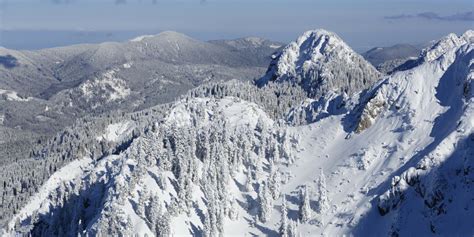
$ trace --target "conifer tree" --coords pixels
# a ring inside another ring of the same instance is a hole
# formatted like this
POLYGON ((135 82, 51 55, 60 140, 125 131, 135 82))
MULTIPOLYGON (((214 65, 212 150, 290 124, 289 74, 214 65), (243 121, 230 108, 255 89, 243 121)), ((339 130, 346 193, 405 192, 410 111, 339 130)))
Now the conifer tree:
POLYGON ((284 194, 282 198, 281 217, 281 221, 279 231, 281 237, 288 237, 288 219, 286 198, 284 194))
POLYGON ((259 192, 258 194, 260 205, 259 219, 264 223, 267 221, 271 214, 271 212, 273 208, 273 199, 272 199, 270 191, 269 191, 266 183, 262 183, 259 187, 259 192))
POLYGON ((311 211, 309 195, 308 187, 305 185, 304 189, 301 190, 300 196, 301 202, 300 200, 299 211, 299 219, 302 223, 306 223, 311 217, 311 211))
POLYGON ((327 192, 325 176, 323 171, 322 169, 319 177, 317 181, 317 197, 316 204, 317 202, 316 211, 320 216, 320 220, 319 220, 322 224, 324 220, 322 217, 329 208, 330 207, 329 205, 328 192, 327 192))

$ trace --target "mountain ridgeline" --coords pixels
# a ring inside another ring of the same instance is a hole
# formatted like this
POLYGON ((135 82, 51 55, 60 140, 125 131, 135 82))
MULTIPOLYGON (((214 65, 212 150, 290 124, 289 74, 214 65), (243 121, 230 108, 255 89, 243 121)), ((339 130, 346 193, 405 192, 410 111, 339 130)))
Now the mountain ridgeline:
MULTIPOLYGON (((73 112, 93 113, 90 109, 97 101, 102 106, 109 106, 114 103, 127 103, 134 109, 142 109, 161 103, 173 101, 177 94, 183 94, 190 89, 209 81, 234 79, 249 80, 259 77, 270 61, 270 57, 280 44, 267 41, 263 44, 258 41, 251 45, 247 44, 247 50, 232 50, 227 41, 211 42, 203 42, 179 33, 167 31, 156 35, 139 37, 126 42, 109 42, 100 44, 80 45, 32 51, 18 51, 1 48, 1 54, 16 60, 13 66, 0 67, 0 73, 3 79, 0 83, 0 88, 10 93, 18 94, 20 98, 29 98, 35 103, 50 107, 50 112, 59 107, 57 113, 64 112, 60 109, 68 110, 63 104, 68 105, 71 100, 74 106, 79 97, 88 97, 88 88, 102 90, 104 95, 89 98, 89 102, 73 112), (101 102, 102 97, 111 97, 111 103, 106 104, 101 102)), ((8 101, 15 101, 14 97, 6 97, 8 101)), ((6 119, 3 123, 7 124, 10 120, 6 119)))
MULTIPOLYGON (((99 116, 85 116, 53 137, 34 146, 29 157, 10 164, 2 173, 1 235, 64 236, 78 235, 93 236, 230 236, 234 235, 279 236, 314 236, 319 235, 388 236, 473 236, 474 230, 471 221, 474 217, 474 66, 474 33, 470 30, 460 36, 451 34, 423 50, 419 57, 403 64, 388 75, 382 74, 348 46, 334 33, 324 30, 307 31, 294 42, 277 49, 277 44, 251 38, 222 42, 198 43, 190 46, 180 41, 162 40, 159 45, 166 45, 166 50, 154 45, 158 40, 151 36, 139 37, 125 44, 140 44, 144 55, 159 51, 163 62, 173 65, 181 51, 192 52, 187 60, 212 61, 217 51, 211 55, 201 54, 199 49, 213 44, 232 53, 222 64, 229 68, 236 66, 235 56, 278 50, 266 73, 253 82, 249 80, 198 81, 196 86, 169 103, 151 105, 133 112, 126 111, 104 112, 99 116)), ((73 89, 71 102, 101 106, 122 97, 132 98, 133 93, 144 93, 129 86, 126 70, 148 62, 135 60, 130 65, 120 60, 121 69, 111 68, 101 77, 73 89), (116 90, 99 99, 90 99, 111 86, 116 90)), ((187 68, 189 61, 177 68, 187 68)), ((110 54, 110 61, 119 56, 110 54)))
POLYGON ((53 135, 74 123, 76 119, 88 116, 99 116, 117 112, 131 112, 140 111, 161 104, 171 102, 191 89, 205 83, 235 79, 246 81, 260 77, 271 60, 271 56, 282 44, 257 38, 203 42, 177 32, 168 31, 155 35, 137 37, 127 42, 109 42, 98 44, 86 44, 31 51, 20 51, 0 48, 0 56, 4 63, 0 65, 0 138, 0 157, 9 157, 13 159, 21 159, 29 151, 26 147, 53 135))

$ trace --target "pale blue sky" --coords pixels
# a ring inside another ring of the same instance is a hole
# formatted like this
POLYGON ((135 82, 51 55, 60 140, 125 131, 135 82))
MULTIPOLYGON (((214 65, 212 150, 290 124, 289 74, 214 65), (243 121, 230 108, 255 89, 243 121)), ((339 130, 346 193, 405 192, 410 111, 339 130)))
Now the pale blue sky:
MULTIPOLYGON (((1 0, 0 44, 9 47, 15 41, 14 48, 34 48, 34 37, 23 37, 18 32, 30 31, 37 35, 37 39, 48 38, 48 34, 57 31, 69 32, 70 36, 62 36, 57 38, 74 38, 73 32, 94 32, 105 35, 99 39, 84 34, 74 40, 81 42, 108 40, 121 40, 134 34, 147 33, 157 33, 163 30, 175 30, 203 40, 222 38, 232 38, 246 36, 259 36, 285 42, 291 41, 305 30, 323 28, 336 32, 353 47, 362 50, 370 47, 389 45, 397 43, 420 43, 437 38, 450 32, 460 33, 468 29, 473 29, 473 22, 474 1, 468 0, 338 0, 166 0, 143 0, 1 0)), ((48 40, 52 46, 67 44, 67 39, 48 40)))

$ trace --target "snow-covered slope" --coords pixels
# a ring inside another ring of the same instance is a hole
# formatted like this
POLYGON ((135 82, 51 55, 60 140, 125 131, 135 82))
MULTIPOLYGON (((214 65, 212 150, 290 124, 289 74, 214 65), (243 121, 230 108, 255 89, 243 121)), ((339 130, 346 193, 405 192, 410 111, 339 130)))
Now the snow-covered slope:
POLYGON ((124 121, 122 122, 116 123, 108 125, 106 129, 106 132, 100 136, 99 136, 95 139, 100 142, 104 140, 110 142, 117 142, 125 140, 124 136, 130 136, 133 131, 135 127, 132 121, 124 121))
POLYGON ((472 235, 474 230, 471 224, 465 221, 474 218, 473 186, 474 130, 474 46, 472 38, 460 47, 452 46, 443 49, 447 52, 442 55, 427 51, 427 55, 435 55, 439 58, 430 57, 431 63, 425 63, 411 71, 420 71, 419 77, 431 78, 427 70, 439 72, 432 76, 440 80, 431 80, 437 84, 408 87, 416 93, 420 93, 420 102, 414 102, 422 106, 400 106, 405 107, 411 107, 414 115, 410 120, 412 129, 416 131, 418 126, 412 122, 432 121, 429 136, 431 143, 418 152, 405 169, 400 169, 399 175, 393 177, 389 189, 379 198, 378 205, 381 214, 387 215, 392 223, 392 230, 400 235, 413 234, 417 226, 425 227, 417 230, 420 235, 434 234, 460 236, 467 234, 472 235), (434 89, 434 96, 428 97, 420 89, 434 89), (417 117, 417 111, 422 109, 426 115, 417 117))
POLYGON ((343 93, 352 94, 368 87, 379 78, 379 73, 374 67, 355 52, 335 33, 320 29, 306 32, 295 41, 286 46, 282 51, 279 56, 272 61, 265 76, 257 81, 260 86, 264 86, 271 81, 281 82, 282 81, 290 81, 303 87, 311 97, 318 97, 325 94, 330 91, 334 91, 338 93, 343 93))
MULTIPOLYGON (((431 56, 415 67, 387 76, 365 90, 343 99, 336 93, 330 93, 320 100, 308 99, 300 103, 302 111, 309 106, 319 105, 314 118, 309 124, 296 126, 270 118, 261 106, 235 97, 213 98, 199 98, 185 97, 174 104, 164 120, 153 123, 140 136, 136 137, 118 154, 106 156, 96 161, 83 159, 69 165, 58 172, 64 172, 79 165, 81 169, 62 179, 53 179, 47 182, 29 204, 12 219, 5 232, 11 234, 22 232, 47 235, 74 235, 81 233, 92 235, 133 235, 184 236, 193 235, 216 236, 220 234, 226 236, 264 235, 269 236, 317 236, 321 234, 329 236, 408 236, 473 236, 472 220, 474 216, 473 184, 474 180, 474 43, 471 37, 460 43, 430 48, 421 57, 431 56), (344 101, 344 106, 332 105, 329 101, 344 101)), ((119 130, 127 133, 126 125, 112 126, 116 139, 120 140, 119 130)), ((294 119, 299 108, 295 108, 289 118, 294 119)), ((435 45, 443 45, 444 38, 435 45)))

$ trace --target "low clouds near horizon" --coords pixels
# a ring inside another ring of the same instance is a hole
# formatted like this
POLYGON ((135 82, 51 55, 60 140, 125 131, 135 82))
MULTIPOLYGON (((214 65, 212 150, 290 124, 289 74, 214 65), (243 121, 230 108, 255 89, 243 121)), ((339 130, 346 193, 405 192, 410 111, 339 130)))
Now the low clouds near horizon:
POLYGON ((410 19, 414 18, 430 20, 452 21, 474 21, 474 11, 468 11, 466 12, 456 13, 456 14, 444 16, 437 14, 439 13, 431 12, 423 12, 415 14, 402 14, 398 15, 386 16, 383 18, 390 20, 395 20, 410 19))

